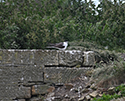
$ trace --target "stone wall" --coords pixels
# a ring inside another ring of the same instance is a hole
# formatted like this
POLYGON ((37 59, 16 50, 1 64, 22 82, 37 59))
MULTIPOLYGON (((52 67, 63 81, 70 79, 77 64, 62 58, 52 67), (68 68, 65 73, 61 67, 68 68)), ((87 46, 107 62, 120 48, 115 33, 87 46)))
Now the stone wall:
POLYGON ((7 50, 0 50, 0 101, 36 101, 38 100, 33 100, 33 97, 36 96, 43 95, 47 94, 55 89, 54 86, 57 85, 62 85, 66 83, 68 83, 73 79, 78 77, 82 74, 91 69, 95 64, 95 58, 94 53, 93 51, 89 51, 85 52, 78 50, 68 50, 64 51, 52 50, 15 50, 9 49, 7 50))

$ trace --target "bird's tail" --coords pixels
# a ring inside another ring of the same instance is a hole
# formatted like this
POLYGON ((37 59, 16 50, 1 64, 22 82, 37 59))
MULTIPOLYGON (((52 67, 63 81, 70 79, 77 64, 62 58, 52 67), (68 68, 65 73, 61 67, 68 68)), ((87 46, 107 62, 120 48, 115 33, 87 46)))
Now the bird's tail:
POLYGON ((50 43, 49 42, 48 46, 54 46, 56 44, 50 43))
POLYGON ((53 46, 48 46, 45 48, 56 48, 53 46))

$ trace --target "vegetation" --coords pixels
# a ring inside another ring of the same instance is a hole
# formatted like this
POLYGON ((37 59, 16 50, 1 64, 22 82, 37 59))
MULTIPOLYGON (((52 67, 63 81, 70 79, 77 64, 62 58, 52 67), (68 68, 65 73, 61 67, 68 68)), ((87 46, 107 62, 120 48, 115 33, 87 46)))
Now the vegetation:
POLYGON ((119 86, 115 88, 116 93, 112 95, 106 94, 108 95, 102 94, 104 95, 100 98, 95 98, 91 101, 110 101, 112 99, 116 99, 121 97, 125 97, 125 85, 123 84, 119 85, 119 86), (120 93, 118 96, 117 92, 121 92, 120 93))
POLYGON ((111 53, 113 52, 107 51, 107 52, 105 51, 106 54, 100 52, 100 56, 101 58, 99 62, 94 70, 94 71, 91 78, 92 81, 90 82, 95 82, 95 85, 98 87, 102 88, 106 88, 106 89, 111 87, 115 87, 115 89, 113 89, 112 94, 112 96, 107 90, 107 94, 103 93, 103 96, 101 97, 97 97, 92 100, 93 101, 110 101, 111 99, 115 99, 123 97, 125 97, 125 86, 124 82, 125 74, 124 75, 125 69, 125 61, 121 58, 119 57, 121 57, 119 53, 117 54, 111 53))
MULTIPOLYGON (((95 48, 101 49, 100 45, 112 50, 115 49, 125 49, 125 3, 121 0, 98 0, 101 2, 97 7, 92 0, 35 0, 1 0, 0 3, 0 48, 3 49, 44 49, 48 43, 52 43, 67 40, 72 44, 80 43, 79 45, 90 49, 94 47, 95 48), (96 43, 97 45, 93 44, 96 43)), ((105 84, 103 85, 108 85, 110 82, 107 81, 113 81, 119 80, 118 83, 121 84, 121 82, 125 76, 124 71, 125 73, 125 64, 118 62, 113 61, 113 65, 109 65, 101 66, 97 64, 97 67, 104 67, 103 69, 99 68, 96 68, 95 74, 93 78, 101 77, 98 79, 101 80, 100 85, 105 84)), ((115 95, 103 95, 100 99, 94 98, 94 101, 108 101, 114 98, 118 98, 124 96, 125 92, 125 86, 121 85, 116 88, 116 92, 121 90, 121 95, 113 94, 115 95)), ((107 61, 98 61, 108 63, 111 57, 115 58, 116 57, 112 54, 107 53, 105 54, 101 53, 101 57, 107 61), (108 59, 107 57, 108 54, 108 59)), ((71 47, 72 49, 75 47, 71 47)))
POLYGON ((110 0, 100 0, 100 4, 96 7, 92 0, 86 1, 88 0, 2 0, 0 3, 0 48, 4 49, 9 48, 26 49, 33 49, 33 48, 37 49, 41 48, 44 49, 48 42, 49 43, 63 41, 65 40, 72 41, 76 40, 94 42, 101 45, 106 46, 110 49, 114 49, 119 48, 125 49, 125 40, 124 42, 125 36, 125 3, 122 2, 122 0, 113 0, 113 2, 110 0))

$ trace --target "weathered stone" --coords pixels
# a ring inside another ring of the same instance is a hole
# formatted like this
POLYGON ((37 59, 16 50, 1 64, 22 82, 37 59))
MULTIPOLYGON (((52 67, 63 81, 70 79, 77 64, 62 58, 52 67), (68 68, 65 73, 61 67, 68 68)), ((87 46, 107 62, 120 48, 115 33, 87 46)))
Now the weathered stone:
POLYGON ((76 95, 74 96, 70 96, 70 97, 69 101, 77 101, 78 100, 78 96, 76 95))
POLYGON ((72 83, 69 83, 65 84, 65 89, 66 89, 70 90, 73 86, 73 84, 72 83))
POLYGON ((2 63, 2 58, 3 60, 2 55, 3 57, 3 52, 4 51, 0 50, 0 63, 2 63))
POLYGON ((13 53, 15 52, 6 50, 0 50, 1 56, 1 63, 4 64, 12 64, 13 62, 13 53))
MULTIPOLYGON (((43 67, 21 67, 21 71, 19 71, 20 73, 19 72, 20 77, 18 78, 19 80, 17 81, 21 82, 26 83, 24 82, 28 83, 27 82, 33 83, 39 81, 43 81, 43 67)), ((18 69, 18 68, 17 67, 17 69, 18 69)))
MULTIPOLYGON (((10 84, 9 86, 7 83, 8 82, 1 82, 4 84, 0 84, 0 101, 3 101, 1 100, 6 101, 11 101, 11 100, 16 98, 16 96, 15 92, 18 93, 17 91, 18 87, 18 86, 10 84)), ((4 77, 4 79, 5 79, 5 78, 4 77)))
POLYGON ((35 51, 34 52, 34 64, 37 65, 43 65, 43 64, 48 66, 57 65, 58 65, 58 51, 54 50, 37 50, 35 51))
POLYGON ((56 83, 55 86, 60 87, 64 85, 64 83, 56 83))
MULTIPOLYGON (((40 94, 52 93, 55 89, 54 87, 46 85, 43 84, 49 82, 50 82, 56 85, 61 84, 60 86, 64 85, 62 84, 67 84, 72 81, 76 79, 87 71, 91 70, 90 69, 90 68, 85 69, 84 67, 80 67, 84 61, 83 62, 84 57, 83 56, 83 52, 78 50, 69 50, 63 51, 57 50, 59 51, 53 50, 30 50, 24 49, 26 50, 21 50, 15 49, 17 50, 11 49, 7 49, 9 50, 0 50, 0 101, 10 101, 13 99, 18 99, 19 97, 19 100, 28 99, 32 96, 31 94, 35 95, 40 94), (77 68, 70 68, 74 66, 79 67, 77 68)), ((66 89, 71 89, 72 87, 72 85, 69 86, 67 85, 66 89)))
POLYGON ((71 66, 82 65, 83 59, 83 55, 82 51, 76 50, 68 50, 64 51, 59 51, 59 65, 67 66, 71 66))
POLYGON ((92 98, 88 95, 86 96, 85 97, 85 101, 88 101, 92 98))
POLYGON ((69 99, 71 97, 67 94, 65 94, 64 97, 69 99))
POLYGON ((84 52, 84 59, 83 66, 94 66, 95 64, 95 56, 93 51, 87 51, 89 52, 84 52))
POLYGON ((101 60, 102 62, 101 56, 98 52, 94 52, 95 56, 95 61, 96 63, 100 63, 101 60))
POLYGON ((99 94, 99 97, 102 97, 103 95, 104 94, 99 94))
POLYGON ((91 89, 96 90, 97 88, 97 87, 94 82, 90 87, 91 89))
POLYGON ((55 87, 50 86, 48 90, 49 93, 52 93, 55 89, 55 87))
POLYGON ((26 66, 24 65, 36 66, 51 65, 58 65, 58 51, 54 50, 30 50, 24 49, 26 50, 11 49, 7 49, 9 50, 0 50, 0 61, 1 65, 0 63, 1 67, 2 65, 15 66, 26 66))
POLYGON ((95 91, 89 94, 89 95, 94 98, 95 97, 99 94, 97 93, 99 92, 95 91))
POLYGON ((88 71, 84 74, 88 77, 91 77, 94 71, 95 70, 89 70, 91 71, 88 71))
POLYGON ((24 99, 18 99, 18 101, 27 101, 24 99))
POLYGON ((120 92, 119 90, 118 95, 121 95, 121 91, 120 92))
POLYGON ((55 88, 48 85, 36 85, 32 86, 32 95, 38 95, 41 94, 39 95, 43 94, 43 95, 54 91, 55 89, 55 88))
POLYGON ((87 93, 92 90, 89 88, 85 88, 80 92, 85 93, 87 93))
POLYGON ((14 53, 14 64, 16 65, 20 65, 18 64, 23 65, 28 65, 33 66, 34 64, 34 53, 32 51, 28 50, 24 49, 26 50, 15 50, 14 53))
POLYGON ((55 93, 53 92, 46 95, 48 96, 43 100, 48 101, 54 101, 55 97, 54 98, 55 93))
POLYGON ((17 50, 1 50, 0 53, 0 62, 3 64, 8 64, 10 66, 12 65, 17 66, 24 65, 37 66, 41 66, 45 65, 50 66, 55 65, 72 66, 70 67, 75 66, 82 66, 80 65, 89 66, 93 66, 95 62, 94 52, 92 51, 84 52, 84 53, 82 51, 78 50, 68 50, 64 51, 48 50, 26 50, 28 49, 23 50, 19 50, 15 49, 17 50), (83 58, 83 54, 84 54, 84 61, 83 58))
POLYGON ((57 101, 62 101, 63 99, 63 97, 61 96, 55 96, 54 100, 57 101))
POLYGON ((25 66, 23 67, 0 67, 0 95, 1 93, 0 97, 0 101, 2 98, 2 100, 7 99, 5 100, 9 99, 9 101, 12 99, 19 98, 28 98, 32 95, 30 95, 31 90, 30 87, 24 87, 22 86, 29 82, 33 82, 42 81, 43 79, 42 73, 43 71, 41 68, 37 67, 29 67, 25 66))
POLYGON ((80 101, 84 101, 84 97, 85 98, 83 95, 82 97, 77 100, 80 101))
POLYGON ((31 91, 30 87, 21 87, 17 88, 19 87, 15 84, 16 85, 8 84, 3 85, 5 86, 1 85, 0 90, 1 88, 0 92, 1 96, 0 94, 0 100, 3 101, 1 100, 5 101, 3 100, 7 101, 11 101, 13 99, 18 98, 22 98, 20 99, 25 98, 30 98, 31 96, 31 91))
POLYGON ((93 51, 83 52, 79 50, 71 50, 61 51, 57 50, 59 51, 53 50, 30 50, 24 49, 26 50, 21 50, 15 49, 17 50, 11 49, 7 50, 0 50, 0 59, 1 65, 5 65, 4 64, 11 66, 18 66, 23 65, 23 66, 27 65, 34 66, 44 66, 42 65, 50 66, 54 65, 56 66, 60 65, 67 66, 82 66, 80 65, 87 66, 93 66, 95 62, 94 56, 94 52, 93 51), (83 59, 84 57, 84 61, 83 59))
POLYGON ((88 68, 87 70, 83 68, 71 68, 57 67, 51 67, 53 68, 48 67, 47 69, 47 66, 44 70, 44 78, 45 82, 49 82, 47 81, 52 82, 54 82, 56 84, 60 84, 58 83, 63 84, 71 82, 71 80, 72 80, 78 77, 82 74, 89 70, 88 68))
POLYGON ((26 98, 31 98, 31 87, 26 87, 20 86, 22 87, 18 87, 20 88, 18 89, 16 98, 21 98, 19 99, 26 98))
POLYGON ((29 101, 44 101, 44 97, 42 96, 40 97, 34 97, 28 100, 29 101))
POLYGON ((110 87, 108 90, 108 94, 112 94, 111 95, 115 93, 115 87, 110 87))

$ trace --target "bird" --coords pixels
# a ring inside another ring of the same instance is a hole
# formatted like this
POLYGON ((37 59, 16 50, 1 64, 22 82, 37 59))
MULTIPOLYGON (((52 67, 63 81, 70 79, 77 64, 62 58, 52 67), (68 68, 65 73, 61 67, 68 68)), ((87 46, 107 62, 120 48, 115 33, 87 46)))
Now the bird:
POLYGON ((61 50, 65 50, 66 49, 68 45, 68 41, 64 41, 66 42, 62 42, 53 44, 52 43, 47 46, 47 48, 53 48, 61 50))

